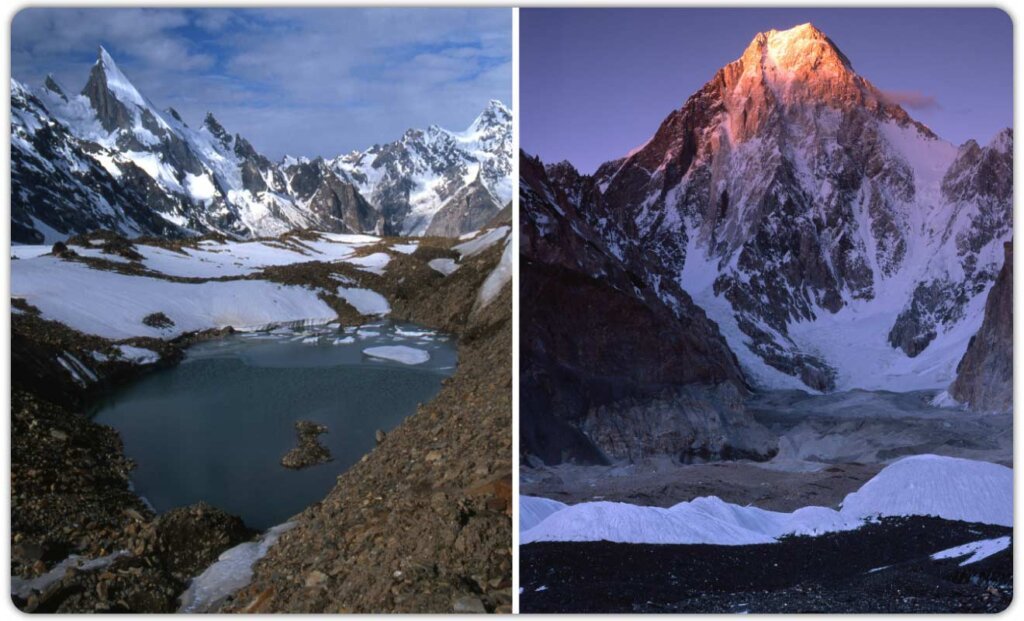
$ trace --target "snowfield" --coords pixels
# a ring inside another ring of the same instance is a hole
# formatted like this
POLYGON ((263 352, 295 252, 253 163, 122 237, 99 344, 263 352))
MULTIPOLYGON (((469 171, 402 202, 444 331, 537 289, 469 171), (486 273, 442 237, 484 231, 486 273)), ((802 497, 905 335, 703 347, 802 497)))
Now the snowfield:
POLYGON ((568 507, 547 499, 524 496, 520 500, 520 541, 522 545, 542 541, 605 541, 625 543, 741 545, 771 543, 786 535, 814 535, 858 528, 868 520, 891 516, 934 516, 951 520, 1013 526, 1013 474, 1010 468, 986 462, 931 455, 906 457, 888 466, 857 491, 848 495, 839 511, 825 507, 804 507, 791 513, 777 512, 727 503, 716 497, 702 497, 667 508, 651 507, 613 502, 586 502, 568 507))
MULTIPOLYGON (((255 330, 272 324, 295 323, 318 324, 336 320, 336 312, 319 297, 319 289, 241 277, 257 275, 263 268, 309 262, 345 262, 359 270, 383 276, 393 256, 384 251, 354 256, 359 249, 380 244, 382 238, 366 235, 319 233, 316 239, 286 239, 241 242, 205 240, 179 251, 140 243, 133 246, 143 258, 135 263, 122 256, 104 253, 100 247, 75 245, 68 248, 80 255, 148 269, 141 275, 96 268, 80 261, 63 259, 50 255, 52 245, 12 246, 10 295, 38 308, 45 319, 57 321, 78 331, 116 340, 138 337, 173 338, 188 332, 229 327, 242 331, 255 330), (175 325, 167 327, 147 326, 142 320, 154 313, 164 313, 175 325), (210 281, 181 282, 164 277, 210 281)), ((333 278, 340 283, 334 292, 362 315, 380 317, 392 312, 387 298, 376 291, 357 286, 356 279, 336 273, 333 278)), ((477 309, 489 304, 511 280, 511 246, 507 241, 502 258, 483 283, 477 295, 477 309)), ((462 258, 470 257, 508 238, 510 227, 500 226, 456 247, 462 258)), ((433 259, 429 266, 448 276, 461 266, 454 259, 433 259)), ((140 365, 157 361, 156 353, 137 351, 124 356, 140 365)), ((393 245, 391 250, 405 254, 418 248, 419 241, 393 245)))
POLYGON ((44 318, 60 322, 78 331, 116 340, 140 336, 160 338, 171 338, 187 332, 228 327, 241 330, 258 328, 273 323, 299 322, 322 323, 335 319, 336 314, 312 289, 296 286, 287 286, 260 280, 217 281, 198 283, 183 283, 94 269, 73 261, 65 261, 55 257, 42 256, 35 259, 12 261, 10 295, 24 300, 40 310, 44 318), (151 327, 143 323, 144 317, 161 311, 175 323, 168 328, 151 327))

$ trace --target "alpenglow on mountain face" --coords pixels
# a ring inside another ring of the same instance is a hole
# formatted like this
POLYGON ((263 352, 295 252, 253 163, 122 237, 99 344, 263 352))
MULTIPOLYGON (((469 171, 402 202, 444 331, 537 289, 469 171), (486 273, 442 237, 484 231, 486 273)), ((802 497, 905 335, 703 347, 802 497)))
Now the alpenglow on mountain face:
POLYGON ((758 34, 744 52, 666 118, 651 139, 622 158, 602 165, 593 176, 582 176, 565 163, 546 167, 557 193, 576 202, 572 217, 582 219, 617 259, 642 291, 659 295, 669 307, 680 307, 676 287, 683 289, 714 320, 752 383, 767 387, 830 390, 858 388, 907 390, 946 387, 980 322, 986 294, 1001 267, 1003 242, 1012 237, 1012 131, 1004 129, 985 146, 970 141, 958 147, 939 138, 854 71, 851 61, 820 31, 809 24, 758 34))
POLYGON ((512 113, 499 102, 493 100, 465 132, 453 132, 432 125, 428 130, 410 130, 399 140, 331 160, 286 157, 282 162, 271 162, 240 135, 230 133, 209 113, 200 128, 189 127, 174 109, 159 110, 137 90, 102 47, 81 95, 68 94, 51 76, 37 89, 11 80, 12 241, 16 243, 49 243, 99 228, 127 235, 184 236, 214 232, 236 237, 274 236, 299 227, 334 232, 455 236, 480 227, 512 199, 512 113))

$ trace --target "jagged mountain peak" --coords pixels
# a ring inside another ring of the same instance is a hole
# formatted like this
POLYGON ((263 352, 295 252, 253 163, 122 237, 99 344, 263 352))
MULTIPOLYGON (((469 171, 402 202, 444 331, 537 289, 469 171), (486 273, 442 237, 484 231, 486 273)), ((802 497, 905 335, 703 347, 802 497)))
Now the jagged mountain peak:
POLYGON ((168 107, 165 112, 176 121, 180 123, 185 127, 189 127, 188 126, 183 119, 176 109, 172 107, 168 107))
POLYGON ((56 80, 52 74, 47 74, 43 84, 44 88, 45 88, 65 101, 68 101, 67 97, 63 89, 56 80))
POLYGON ((120 102, 133 104, 143 108, 147 106, 146 100, 128 78, 120 69, 108 51, 101 44, 97 52, 97 59, 91 71, 89 81, 81 94, 89 96, 89 92, 94 89, 89 87, 95 82, 94 88, 101 85, 110 91, 120 102))
POLYGON ((466 131, 467 135, 479 132, 488 128, 500 127, 511 122, 512 116, 510 109, 505 106, 500 100, 492 99, 487 104, 481 113, 479 114, 466 131))
POLYGON ((853 70, 850 61, 828 37, 811 23, 805 23, 786 30, 771 30, 759 33, 754 38, 744 53, 743 58, 760 56, 763 62, 768 61, 778 68, 790 71, 800 71, 806 68, 819 71, 826 68, 832 70, 853 70))
POLYGON ((777 115, 794 116, 825 108, 847 113, 863 113, 904 126, 914 126, 923 137, 936 138, 930 129, 912 119, 906 111, 853 69, 851 62, 828 36, 809 22, 786 30, 770 30, 757 34, 739 58, 721 69, 712 81, 694 96, 698 104, 711 95, 721 100, 730 114, 730 134, 733 139, 741 142, 757 134, 762 127, 775 125, 773 120, 777 115))
POLYGON ((220 143, 226 147, 230 145, 231 141, 231 136, 211 112, 207 112, 203 122, 203 128, 216 138, 220 143))

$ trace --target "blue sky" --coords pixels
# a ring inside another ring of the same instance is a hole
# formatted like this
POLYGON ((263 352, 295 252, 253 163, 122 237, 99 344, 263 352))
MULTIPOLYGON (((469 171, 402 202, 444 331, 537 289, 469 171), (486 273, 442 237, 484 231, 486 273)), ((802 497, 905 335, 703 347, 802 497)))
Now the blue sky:
POLYGON ((285 155, 330 156, 398 138, 407 128, 435 124, 455 130, 468 126, 491 98, 511 104, 511 11, 507 9, 115 9, 34 9, 19 11, 12 23, 12 76, 34 86, 51 72, 68 91, 78 92, 85 84, 99 44, 104 46, 141 92, 160 108, 174 107, 190 125, 198 125, 210 110, 229 131, 241 133, 270 158, 285 155))
POLYGON ((592 172, 600 163, 620 157, 649 138, 669 112, 679 107, 719 69, 739 57, 756 33, 811 22, 827 34, 846 55, 858 73, 901 102, 910 114, 956 145, 973 138, 984 144, 1013 121, 1012 21, 998 9, 683 9, 591 10, 524 9, 520 11, 520 107, 522 148, 548 161, 567 159, 585 172, 592 172))

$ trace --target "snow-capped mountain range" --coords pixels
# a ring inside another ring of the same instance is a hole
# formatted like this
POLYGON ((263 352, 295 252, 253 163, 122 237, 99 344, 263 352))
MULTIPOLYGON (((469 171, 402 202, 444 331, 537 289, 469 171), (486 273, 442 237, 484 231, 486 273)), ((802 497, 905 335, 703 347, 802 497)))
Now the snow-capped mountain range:
MULTIPOLYGON (((905 390, 946 387, 981 321, 986 295, 1002 265, 1003 243, 1012 237, 1012 131, 1006 128, 983 147, 972 140, 958 147, 942 140, 854 70, 850 60, 820 30, 807 23, 788 30, 759 33, 737 60, 720 69, 709 82, 664 120, 652 139, 587 177, 565 162, 545 167, 550 188, 531 196, 556 206, 534 224, 539 231, 554 230, 553 219, 577 219, 557 230, 596 233, 596 243, 635 280, 636 290, 655 294, 679 316, 693 314, 677 292, 682 288, 718 327, 753 386, 826 390, 861 388, 905 390)), ((527 219, 541 212, 524 210, 527 219)))
POLYGON ((425 130, 409 130, 396 141, 332 159, 287 157, 276 163, 256 151, 244 137, 230 133, 209 113, 199 128, 190 127, 174 109, 160 110, 139 92, 102 47, 82 93, 70 94, 50 76, 38 89, 11 81, 12 207, 12 240, 16 243, 48 243, 94 229, 107 229, 127 235, 179 236, 214 232, 240 238, 278 235, 294 228, 313 228, 324 231, 409 235, 433 234, 455 236, 478 228, 512 199, 512 113, 499 101, 492 101, 466 131, 456 132, 433 126, 425 130), (430 227, 438 212, 444 224, 430 227))

